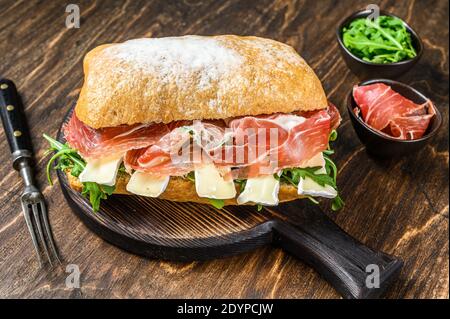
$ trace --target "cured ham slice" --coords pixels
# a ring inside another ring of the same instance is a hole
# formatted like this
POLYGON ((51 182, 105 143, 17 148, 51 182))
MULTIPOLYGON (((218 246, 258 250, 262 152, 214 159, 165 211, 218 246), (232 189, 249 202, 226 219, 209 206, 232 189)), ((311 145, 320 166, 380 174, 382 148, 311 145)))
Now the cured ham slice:
POLYGON ((102 156, 123 153, 129 150, 146 147, 156 143, 165 135, 171 131, 166 124, 156 124, 146 125, 142 124, 129 126, 122 126, 98 129, 94 129, 86 125, 78 119, 75 112, 69 121, 63 128, 65 138, 69 145, 77 150, 84 158, 97 158, 102 156))
POLYGON ((90 159, 98 158, 105 155, 124 154, 124 164, 128 171, 136 170, 158 175, 182 176, 190 172, 200 165, 214 163, 220 171, 228 172, 226 178, 246 178, 275 173, 283 168, 300 166, 318 153, 326 149, 330 132, 340 123, 340 117, 336 108, 331 104, 327 109, 293 114, 276 114, 260 116, 252 116, 215 121, 187 121, 164 124, 145 124, 96 129, 87 126, 74 115, 64 127, 65 138, 71 147, 76 148, 83 157, 90 159), (275 138, 271 136, 275 131, 275 138))
POLYGON ((431 119, 435 116, 435 109, 430 101, 426 108, 428 110, 427 114, 411 116, 398 117, 390 121, 390 129, 391 135, 400 139, 404 139, 409 140, 421 138, 425 133, 427 129, 430 124, 431 119))
MULTIPOLYGON (((251 151, 251 145, 247 146, 248 150, 243 153, 254 153, 258 154, 255 160, 245 163, 242 168, 233 171, 233 178, 244 178, 255 177, 262 174, 271 174, 288 167, 297 167, 301 166, 315 155, 327 148, 329 135, 332 128, 332 122, 336 124, 340 121, 330 117, 338 115, 334 111, 335 107, 330 105, 329 110, 324 110, 301 114, 304 116, 284 115, 273 115, 261 118, 247 118, 231 121, 230 126, 237 129, 254 128, 266 128, 266 137, 269 137, 270 129, 276 129, 278 137, 278 143, 271 145, 268 139, 265 144, 265 153, 259 149, 251 151)), ((260 147, 262 145, 258 142, 256 146, 260 147)))
POLYGON ((141 150, 137 150, 126 156, 125 161, 125 167, 147 172, 153 174, 177 176, 184 175, 195 169, 195 165, 200 165, 209 162, 213 162, 210 153, 220 148, 227 137, 224 127, 224 123, 220 121, 209 121, 207 122, 195 121, 190 125, 186 125, 176 128, 169 133, 165 135, 156 143, 151 146, 141 150))
POLYGON ((157 146, 153 145, 153 146, 146 148, 130 150, 126 153, 124 160, 124 164, 128 172, 131 173, 131 170, 135 170, 144 172, 158 176, 183 176, 194 170, 194 166, 193 163, 176 163, 171 161, 171 156, 162 151, 157 146), (149 160, 149 164, 145 165, 140 164, 143 160, 151 156, 155 156, 149 160))
POLYGON ((416 139, 422 137, 426 131, 435 113, 434 107, 431 101, 419 105, 397 93, 388 85, 380 83, 363 86, 355 86, 353 89, 353 95, 358 107, 355 111, 357 114, 359 111, 363 119, 369 126, 393 137, 400 139, 416 139))
POLYGON ((230 177, 237 178, 247 178, 276 172, 283 168, 300 166, 318 153, 326 149, 328 144, 328 139, 331 129, 336 128, 340 121, 339 113, 334 106, 330 105, 328 109, 300 114, 279 114, 264 116, 236 118, 226 121, 229 127, 224 127, 224 123, 198 122, 188 126, 179 127, 165 136, 157 143, 143 150, 136 150, 128 152, 125 161, 126 167, 154 174, 169 174, 173 176, 183 175, 195 169, 196 165, 200 165, 212 161, 220 168, 230 167, 234 168, 230 177), (271 129, 276 131, 276 142, 271 144, 270 136, 271 129), (200 158, 195 155, 194 149, 203 151, 200 158), (266 140, 261 144, 259 132, 262 128, 264 133, 261 137, 266 140), (183 156, 178 156, 180 151, 184 151, 183 156), (271 162, 275 154, 276 163, 271 162))

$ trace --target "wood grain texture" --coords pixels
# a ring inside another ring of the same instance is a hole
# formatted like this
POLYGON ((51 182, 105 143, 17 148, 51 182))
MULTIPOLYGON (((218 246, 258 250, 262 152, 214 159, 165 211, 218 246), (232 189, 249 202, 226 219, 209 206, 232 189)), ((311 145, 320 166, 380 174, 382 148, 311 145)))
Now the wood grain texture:
MULTIPOLYGON (((37 164, 37 177, 49 205, 50 218, 59 248, 66 263, 77 264, 81 271, 81 289, 66 289, 64 268, 47 274, 40 271, 21 212, 18 198, 22 190, 22 184, 16 172, 11 169, 9 151, 4 133, 0 131, 0 201, 0 297, 91 297, 98 298, 138 297, 207 297, 334 298, 340 296, 309 267, 280 250, 269 247, 241 255, 207 262, 175 263, 144 259, 117 249, 94 235, 71 213, 58 187, 49 187, 45 181, 45 144, 41 133, 56 134, 60 121, 69 108, 75 104, 82 80, 81 60, 84 54, 99 44, 147 36, 230 34, 253 35, 268 37, 293 45, 316 71, 330 100, 338 106, 343 117, 335 158, 340 171, 338 181, 347 204, 341 212, 329 214, 342 228, 369 246, 400 257, 406 262, 399 279, 387 297, 394 298, 449 298, 448 212, 449 208, 448 101, 448 0, 374 1, 382 8, 404 18, 421 36, 425 45, 424 55, 417 65, 399 80, 413 86, 431 98, 443 114, 444 125, 432 144, 416 154, 399 160, 378 160, 368 156, 354 133, 345 110, 344 97, 358 79, 347 69, 338 52, 334 30, 340 20, 355 10, 365 7, 368 2, 354 0, 344 1, 193 1, 78 1, 82 16, 80 29, 65 29, 65 1, 27 1, 1 0, 0 27, 0 75, 15 81, 22 96, 33 138, 37 164)), ((329 211, 324 203, 322 209, 329 211)))

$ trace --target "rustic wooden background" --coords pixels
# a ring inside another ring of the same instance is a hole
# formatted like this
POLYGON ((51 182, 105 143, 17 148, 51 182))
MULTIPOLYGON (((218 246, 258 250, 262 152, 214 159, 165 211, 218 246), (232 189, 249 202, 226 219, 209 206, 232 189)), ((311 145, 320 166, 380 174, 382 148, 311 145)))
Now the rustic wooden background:
POLYGON ((66 289, 64 268, 48 273, 40 271, 19 205, 22 183, 11 167, 5 135, 0 131, 0 297, 96 297, 147 297, 170 298, 180 297, 317 298, 334 298, 340 296, 310 268, 280 250, 269 247, 235 257, 207 262, 173 263, 144 259, 115 248, 92 234, 69 210, 58 186, 50 187, 45 183, 46 144, 41 137, 44 132, 55 135, 63 115, 76 100, 82 83, 82 59, 85 53, 97 45, 140 37, 155 37, 191 34, 232 34, 264 36, 288 43, 301 53, 319 75, 330 100, 340 108, 344 120, 339 130, 340 138, 336 144, 336 161, 340 170, 339 183, 347 206, 338 213, 329 212, 333 219, 348 232, 369 246, 401 257, 406 262, 400 278, 388 294, 388 298, 449 298, 449 268, 448 220, 449 210, 448 97, 449 61, 448 57, 449 5, 447 0, 385 1, 193 1, 69 1, 80 5, 81 29, 65 29, 66 1, 31 1, 0 0, 0 76, 14 80, 22 94, 33 137, 37 161, 37 177, 49 204, 50 218, 59 248, 66 264, 77 264, 81 271, 81 289, 66 289), (369 3, 379 3, 380 7, 402 17, 418 31, 425 44, 425 53, 418 65, 400 80, 429 95, 443 114, 444 124, 435 141, 418 153, 402 159, 382 161, 369 157, 355 135, 344 107, 344 97, 358 80, 345 66, 339 54, 334 32, 339 21, 354 11, 365 7, 369 3))

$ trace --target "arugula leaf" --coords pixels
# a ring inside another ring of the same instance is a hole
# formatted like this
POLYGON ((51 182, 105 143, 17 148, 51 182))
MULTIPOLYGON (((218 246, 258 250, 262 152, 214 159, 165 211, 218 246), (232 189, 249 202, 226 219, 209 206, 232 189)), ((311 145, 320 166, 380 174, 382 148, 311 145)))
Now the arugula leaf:
MULTIPOLYGON (((65 171, 70 170, 72 176, 78 177, 85 167, 86 163, 76 150, 71 148, 67 144, 63 144, 47 135, 45 134, 42 136, 49 142, 50 147, 47 153, 56 152, 49 160, 46 168, 47 178, 50 185, 53 185, 51 174, 52 165, 57 161, 57 163, 54 167, 54 169, 59 169, 65 171)), ((95 213, 99 210, 101 200, 106 198, 114 192, 115 186, 100 185, 93 182, 84 182, 82 190, 82 195, 88 198, 95 213)), ((125 168, 122 164, 119 170, 125 172, 125 168)))
POLYGON ((239 188, 241 194, 244 190, 246 185, 247 180, 243 179, 235 179, 234 182, 235 183, 239 185, 239 188))
MULTIPOLYGON (((325 167, 327 174, 318 174, 314 173, 321 167, 305 168, 296 168, 284 169, 280 178, 285 181, 297 187, 301 178, 309 177, 310 178, 317 183, 322 186, 329 185, 337 191, 336 179, 337 173, 337 169, 335 165, 329 157, 324 153, 325 163, 325 167)), ((343 207, 344 203, 341 197, 338 194, 333 200, 331 204, 332 210, 338 210, 343 207)), ((308 195, 308 197, 313 203, 318 204, 318 201, 314 198, 308 195)))
POLYGON ((185 178, 191 181, 191 182, 195 182, 195 175, 194 171, 193 171, 189 172, 189 173, 185 175, 185 178))
POLYGON ((208 198, 209 201, 211 205, 218 209, 222 209, 225 205, 225 201, 220 199, 216 199, 208 198))
POLYGON ((333 129, 330 134, 329 137, 329 141, 332 142, 336 140, 338 136, 338 134, 336 130, 334 129, 333 129))
POLYGON ((51 178, 51 169, 54 162, 58 159, 58 163, 55 167, 55 169, 67 170, 71 169, 73 176, 77 177, 85 167, 86 163, 77 152, 75 149, 70 148, 67 144, 63 144, 47 135, 43 133, 43 137, 50 143, 50 147, 46 153, 56 152, 49 160, 46 167, 46 172, 48 181, 50 185, 54 185, 51 178))
POLYGON ((315 172, 321 168, 319 167, 309 167, 307 168, 294 168, 284 169, 281 176, 281 179, 286 179, 290 183, 297 187, 300 181, 300 178, 304 178, 309 177, 317 183, 322 186, 329 185, 336 189, 336 184, 335 179, 327 174, 316 174, 315 172))
POLYGON ((319 200, 318 202, 314 197, 310 196, 307 196, 308 199, 312 202, 317 205, 319 204, 319 200))
POLYGON ((338 195, 333 199, 331 207, 333 211, 336 211, 341 209, 344 205, 345 204, 341 197, 338 195))
POLYGON ((352 21, 349 26, 343 29, 342 38, 345 47, 358 57, 366 61, 379 64, 400 62, 401 61, 414 58, 417 54, 416 50, 412 44, 411 35, 407 30, 401 20, 397 18, 389 16, 381 16, 373 21, 371 19, 361 18, 352 21))
POLYGON ((96 183, 92 182, 87 182, 83 183, 82 195, 89 199, 90 202, 92 207, 93 211, 96 212, 99 210, 100 204, 101 199, 106 199, 108 195, 111 195, 114 191, 115 187, 113 186, 100 185, 96 183))
POLYGON ((118 172, 119 175, 123 175, 123 174, 127 173, 124 163, 122 162, 119 167, 118 172))

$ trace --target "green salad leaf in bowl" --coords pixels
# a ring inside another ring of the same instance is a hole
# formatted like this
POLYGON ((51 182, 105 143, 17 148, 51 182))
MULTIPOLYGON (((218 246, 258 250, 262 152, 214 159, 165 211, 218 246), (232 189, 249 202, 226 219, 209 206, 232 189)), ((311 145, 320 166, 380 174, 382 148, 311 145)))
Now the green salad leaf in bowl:
POLYGON ((418 55, 412 43, 411 35, 405 27, 402 20, 391 16, 380 16, 374 20, 363 18, 358 18, 351 22, 348 26, 343 28, 342 39, 345 46, 351 53, 365 61, 379 64, 394 63, 411 59, 418 55))

